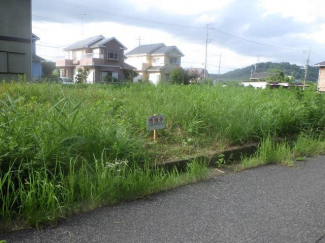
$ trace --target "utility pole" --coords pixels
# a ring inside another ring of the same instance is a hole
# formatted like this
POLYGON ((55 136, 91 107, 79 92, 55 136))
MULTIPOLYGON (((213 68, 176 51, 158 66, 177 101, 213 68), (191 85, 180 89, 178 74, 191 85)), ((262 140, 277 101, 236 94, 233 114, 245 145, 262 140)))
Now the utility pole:
POLYGON ((74 16, 81 16, 81 34, 83 38, 83 30, 84 20, 84 16, 88 15, 86 14, 77 14, 74 16))
POLYGON ((306 59, 305 74, 304 81, 303 90, 305 90, 306 81, 308 72, 309 61, 310 59, 311 48, 309 48, 309 50, 304 53, 308 52, 307 61, 306 59))
POLYGON ((140 35, 138 39, 135 40, 138 40, 139 44, 140 47, 141 43, 141 38, 140 35))
POLYGON ((209 30, 211 30, 215 28, 211 28, 210 29, 209 24, 207 24, 207 28, 206 39, 206 47, 205 58, 205 62, 204 75, 204 79, 206 79, 207 73, 207 64, 208 48, 208 44, 210 40, 209 39, 209 30))
POLYGON ((260 56, 258 56, 257 61, 257 63, 255 65, 255 69, 254 73, 256 73, 256 69, 257 71, 258 64, 260 60, 260 56))
POLYGON ((221 62, 221 55, 220 53, 219 64, 218 77, 218 82, 220 78, 220 74, 221 62))

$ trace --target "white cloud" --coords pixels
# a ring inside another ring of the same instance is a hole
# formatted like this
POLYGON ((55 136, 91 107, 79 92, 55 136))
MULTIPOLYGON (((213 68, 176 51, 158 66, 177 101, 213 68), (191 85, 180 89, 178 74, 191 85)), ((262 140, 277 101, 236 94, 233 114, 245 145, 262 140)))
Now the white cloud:
POLYGON ((214 14, 206 14, 206 13, 201 15, 195 20, 198 22, 207 23, 211 23, 216 21, 217 20, 217 16, 214 14))
POLYGON ((316 21, 319 18, 324 18, 324 6, 325 8, 324 0, 260 0, 260 6, 265 10, 267 15, 268 14, 281 13, 285 17, 294 17, 298 21, 309 23, 316 21))
POLYGON ((199 0, 201 1, 193 0, 153 0, 129 0, 129 3, 135 6, 136 10, 142 11, 157 10, 162 11, 169 14, 194 15, 202 14, 206 12, 218 10, 223 8, 234 1, 232 0, 215 1, 207 0, 199 0))

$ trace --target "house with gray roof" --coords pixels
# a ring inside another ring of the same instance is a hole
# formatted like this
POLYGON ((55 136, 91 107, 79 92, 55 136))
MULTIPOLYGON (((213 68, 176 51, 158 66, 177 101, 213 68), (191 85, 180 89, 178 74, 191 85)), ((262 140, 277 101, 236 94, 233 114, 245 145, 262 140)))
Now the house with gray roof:
POLYGON ((136 68, 139 76, 135 78, 135 81, 140 80, 148 80, 156 85, 160 81, 168 81, 170 72, 175 69, 180 68, 181 62, 181 58, 185 55, 175 46, 167 46, 163 43, 158 43, 156 44, 140 45, 126 54, 127 59, 127 63, 128 63, 136 68))
POLYGON ((115 37, 107 38, 101 35, 97 36, 94 36, 74 43, 63 49, 67 52, 67 56, 65 59, 56 61, 56 65, 60 72, 60 77, 68 77, 74 80, 77 74, 77 71, 80 67, 82 70, 89 69, 89 74, 87 78, 87 83, 103 82, 109 80, 114 82, 125 79, 126 71, 135 70, 135 68, 129 65, 124 62, 125 57, 123 52, 128 49, 119 41, 115 37))
POLYGON ((252 81, 265 81, 268 76, 269 78, 270 74, 269 72, 261 72, 259 73, 252 73, 250 79, 252 81))
POLYGON ((204 80, 205 74, 206 72, 206 76, 208 79, 209 75, 208 70, 206 70, 203 68, 188 68, 187 70, 186 68, 186 72, 194 79, 189 81, 191 82, 189 83, 198 83, 202 82, 203 78, 204 80))
POLYGON ((325 91, 325 61, 320 63, 315 64, 315 66, 319 67, 318 86, 317 84, 318 90, 318 91, 323 92, 325 91))

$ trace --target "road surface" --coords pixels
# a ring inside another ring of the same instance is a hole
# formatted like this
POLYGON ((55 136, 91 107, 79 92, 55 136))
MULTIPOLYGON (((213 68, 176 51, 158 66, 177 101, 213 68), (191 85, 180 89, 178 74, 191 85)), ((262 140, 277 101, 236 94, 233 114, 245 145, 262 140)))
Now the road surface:
POLYGON ((316 243, 325 243, 325 157, 311 158, 304 162, 300 162, 297 166, 292 168, 278 165, 265 166, 241 172, 225 174, 196 184, 189 185, 155 195, 149 198, 98 209, 91 212, 73 216, 66 220, 59 223, 58 227, 41 230, 24 230, 8 234, 0 238, 6 239, 8 243, 21 242, 54 242, 79 242, 119 242, 123 243, 134 242, 143 243, 150 242, 157 243, 164 242, 169 243, 214 242, 231 242, 238 243, 243 242, 316 243))

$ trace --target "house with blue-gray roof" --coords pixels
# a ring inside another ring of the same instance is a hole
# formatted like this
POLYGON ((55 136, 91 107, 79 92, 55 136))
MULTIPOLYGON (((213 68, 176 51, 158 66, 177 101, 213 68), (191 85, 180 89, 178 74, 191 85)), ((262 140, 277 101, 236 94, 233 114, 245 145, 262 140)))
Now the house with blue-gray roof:
POLYGON ((42 76, 42 67, 41 62, 45 61, 43 58, 36 55, 36 41, 40 40, 40 38, 34 34, 32 34, 32 79, 35 81, 40 81, 42 76))
POLYGON ((156 84, 161 81, 168 81, 170 73, 173 70, 181 67, 181 58, 185 55, 175 46, 167 46, 163 43, 154 44, 141 45, 132 50, 126 54, 127 59, 126 62, 131 65, 137 68, 137 72, 140 74, 135 78, 135 81, 140 80, 146 81, 148 80, 153 83, 156 84))

